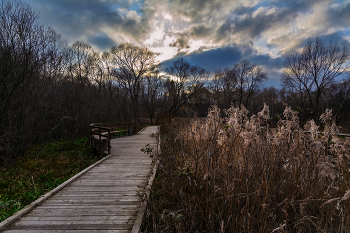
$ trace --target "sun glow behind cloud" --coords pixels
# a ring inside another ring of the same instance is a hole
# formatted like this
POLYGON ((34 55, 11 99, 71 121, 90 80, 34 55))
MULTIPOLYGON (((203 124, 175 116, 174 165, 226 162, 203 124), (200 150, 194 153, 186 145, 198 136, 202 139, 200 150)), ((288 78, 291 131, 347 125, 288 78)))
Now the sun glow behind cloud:
MULTIPOLYGON (((115 45, 125 42, 130 42, 140 46, 148 46, 152 52, 160 53, 158 60, 163 61, 182 56, 186 59, 190 60, 195 58, 199 61, 206 61, 206 69, 215 70, 214 64, 231 64, 227 61, 239 61, 245 58, 250 59, 265 57, 270 59, 258 60, 263 66, 272 68, 271 64, 266 64, 262 62, 275 60, 294 49, 299 49, 305 40, 319 36, 340 38, 341 42, 349 44, 350 0, 331 1, 327 0, 311 1, 297 1, 239 0, 235 1, 219 0, 168 0, 84 0, 22 0, 35 8, 40 12, 40 18, 57 30, 72 44, 75 40, 85 40, 101 51, 107 51, 109 45, 115 45), (207 54, 211 54, 217 59, 230 59, 219 61, 207 62, 207 54), (233 48, 236 53, 233 59, 225 53, 233 48), (219 52, 223 53, 220 57, 219 52)), ((281 69, 281 63, 277 62, 273 70, 281 69)))

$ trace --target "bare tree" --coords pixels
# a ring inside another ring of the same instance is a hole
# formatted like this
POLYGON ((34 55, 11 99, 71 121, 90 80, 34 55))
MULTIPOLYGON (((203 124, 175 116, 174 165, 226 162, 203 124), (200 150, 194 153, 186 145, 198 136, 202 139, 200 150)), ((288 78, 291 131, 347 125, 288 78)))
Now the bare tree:
POLYGON ((237 101, 235 95, 235 93, 237 85, 237 77, 233 69, 229 69, 227 68, 222 71, 223 70, 218 70, 214 72, 213 78, 211 84, 211 91, 214 93, 215 99, 217 103, 216 104, 222 108, 226 109, 230 107, 231 104, 236 102, 237 101))
POLYGON ((267 79, 266 73, 262 71, 261 67, 259 67, 254 64, 253 64, 247 60, 243 60, 238 64, 237 64, 233 67, 233 71, 235 74, 237 78, 237 90, 239 101, 239 105, 240 107, 242 103, 243 104, 248 108, 252 97, 256 91, 258 91, 263 85, 267 79))
POLYGON ((78 82, 83 89, 87 85, 91 85, 91 77, 93 74, 93 70, 96 64, 95 63, 98 58, 98 56, 91 46, 87 43, 82 41, 76 41, 71 47, 68 51, 68 64, 69 64, 68 68, 68 72, 73 82, 78 82))
POLYGON ((245 104, 246 108, 249 108, 251 101, 253 97, 262 87, 267 79, 267 75, 266 72, 263 71, 261 67, 255 65, 251 65, 250 70, 247 75, 246 78, 246 97, 244 102, 244 106, 245 104))
POLYGON ((112 88, 111 90, 112 85, 112 82, 114 79, 113 73, 114 69, 112 58, 111 54, 107 52, 103 52, 103 53, 101 56, 101 69, 103 70, 104 76, 103 81, 104 81, 110 95, 111 95, 112 88))
POLYGON ((325 91, 325 89, 335 82, 337 77, 346 72, 349 67, 348 58, 349 60, 349 51, 344 47, 342 47, 338 44, 332 42, 326 43, 319 38, 313 40, 309 39, 301 52, 294 52, 293 54, 285 56, 283 79, 283 86, 289 90, 296 101, 299 102, 302 107, 304 107, 306 100, 313 111, 314 115, 318 117, 319 111, 319 107, 321 98, 325 91))
POLYGON ((163 78, 162 78, 159 73, 159 69, 146 76, 145 77, 144 84, 142 90, 142 96, 143 102, 147 110, 148 115, 152 125, 154 122, 154 120, 158 111, 158 114, 161 110, 164 104, 164 96, 162 91, 161 90, 164 86, 164 82, 163 78))
POLYGON ((193 95, 203 88, 206 82, 209 77, 210 73, 204 69, 197 66, 192 66, 182 58, 179 58, 174 61, 172 66, 165 71, 171 76, 171 80, 169 79, 167 80, 166 85, 168 90, 168 94, 166 103, 168 107, 169 115, 169 121, 175 115, 182 106, 184 106, 193 95))
POLYGON ((111 48, 111 53, 112 59, 116 67, 114 74, 117 79, 122 86, 128 91, 131 99, 132 104, 133 114, 134 120, 138 120, 139 116, 139 97, 141 93, 141 85, 145 75, 149 74, 154 68, 158 64, 155 60, 156 54, 151 51, 146 47, 141 48, 136 46, 129 43, 125 43, 115 47, 111 48))

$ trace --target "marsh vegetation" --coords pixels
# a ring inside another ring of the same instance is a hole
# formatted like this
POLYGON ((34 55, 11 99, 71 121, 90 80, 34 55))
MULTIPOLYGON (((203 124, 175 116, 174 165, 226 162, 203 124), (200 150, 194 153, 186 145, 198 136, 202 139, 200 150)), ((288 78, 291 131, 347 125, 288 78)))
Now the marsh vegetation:
POLYGON ((249 117, 247 108, 232 107, 223 111, 216 107, 211 108, 207 118, 184 121, 175 121, 162 128, 160 164, 154 185, 150 197, 147 214, 144 219, 144 230, 148 232, 348 232, 350 225, 350 170, 350 139, 337 137, 338 130, 332 116, 332 110, 328 110, 319 117, 324 131, 319 135, 318 127, 313 120, 307 122, 303 128, 299 125, 298 113, 287 107, 281 115, 276 128, 270 128, 267 122, 269 118, 269 108, 265 105, 262 111, 249 117))

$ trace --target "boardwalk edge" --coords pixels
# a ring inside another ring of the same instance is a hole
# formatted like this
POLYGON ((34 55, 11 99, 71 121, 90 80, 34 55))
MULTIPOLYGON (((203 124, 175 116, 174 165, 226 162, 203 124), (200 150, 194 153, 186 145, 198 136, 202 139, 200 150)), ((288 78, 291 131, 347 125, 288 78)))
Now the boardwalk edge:
POLYGON ((68 185, 87 172, 110 157, 112 155, 109 155, 104 158, 96 162, 83 170, 63 183, 47 193, 42 196, 30 204, 28 205, 23 209, 19 211, 10 217, 1 222, 0 223, 0 231, 4 230, 5 228, 13 223, 29 212, 37 206, 39 205, 68 185))
MULTIPOLYGON (((147 200, 150 194, 152 184, 156 174, 157 168, 159 163, 159 159, 157 158, 153 167, 152 171, 148 184, 146 188, 145 196, 145 200, 143 202, 140 207, 133 226, 131 233, 139 233, 143 221, 143 217, 146 210, 147 202, 147 200)), ((157 150, 157 156, 159 155, 160 151, 160 129, 158 125, 158 131, 157 150)))

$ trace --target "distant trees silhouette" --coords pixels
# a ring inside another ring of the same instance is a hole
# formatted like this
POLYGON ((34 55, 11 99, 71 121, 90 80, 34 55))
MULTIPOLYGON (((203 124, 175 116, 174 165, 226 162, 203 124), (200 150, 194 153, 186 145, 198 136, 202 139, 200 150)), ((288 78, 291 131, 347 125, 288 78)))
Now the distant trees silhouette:
POLYGON ((42 121, 51 114, 48 111, 52 106, 50 102, 42 103, 49 96, 48 91, 52 88, 51 84, 61 69, 61 62, 64 58, 64 52, 65 44, 61 39, 60 35, 56 33, 53 29, 45 27, 38 22, 38 16, 28 5, 15 1, 2 1, 0 7, 0 155, 2 160, 6 160, 25 150, 29 142, 33 142, 40 138, 39 133, 41 127, 45 127, 48 123, 42 121))
POLYGON ((211 87, 212 92, 215 94, 217 101, 218 105, 223 108, 229 108, 231 104, 235 104, 239 106, 244 105, 248 110, 254 97, 257 95, 267 79, 267 74, 262 69, 262 68, 254 64, 247 60, 242 60, 241 62, 235 65, 231 68, 227 68, 222 71, 216 71, 213 77, 213 81, 211 87))
POLYGON ((284 89, 271 88, 264 87, 267 77, 266 72, 260 67, 246 60, 222 70, 218 70, 212 74, 203 68, 192 65, 183 58, 175 59, 170 67, 164 71, 156 59, 157 55, 147 48, 125 43, 111 48, 109 52, 97 52, 86 42, 78 41, 69 47, 59 34, 39 22, 38 15, 26 4, 16 1, 6 1, 2 0, 0 8, 0 164, 7 164, 22 155, 31 145, 57 139, 88 135, 88 124, 95 122, 128 121, 149 117, 152 123, 159 123, 164 120, 168 121, 175 117, 192 116, 206 116, 209 107, 214 104, 223 109, 228 108, 233 104, 246 106, 251 113, 261 109, 264 102, 268 103, 271 112, 277 115, 282 113, 287 104, 301 111, 301 119, 313 117, 326 108, 333 108, 338 120, 349 126, 350 100, 349 79, 337 82, 336 78, 347 72, 349 55, 346 49, 335 43, 326 44, 321 39, 309 40, 302 52, 296 52, 285 57, 285 68, 283 78, 284 89))
POLYGON ((154 71, 158 65, 155 60, 156 54, 151 51, 146 47, 141 48, 137 46, 133 45, 129 43, 125 43, 112 48, 110 53, 112 61, 115 64, 114 75, 121 86, 127 90, 130 96, 132 107, 134 120, 139 118, 139 102, 141 91, 142 84, 146 75, 150 75, 154 71))
POLYGON ((200 67, 191 65, 182 58, 179 58, 173 61, 173 65, 169 67, 166 71, 171 77, 167 79, 166 84, 167 93, 165 102, 167 107, 168 117, 170 119, 176 115, 180 108, 184 106, 193 95, 203 88, 207 81, 210 73, 204 69, 200 67))

